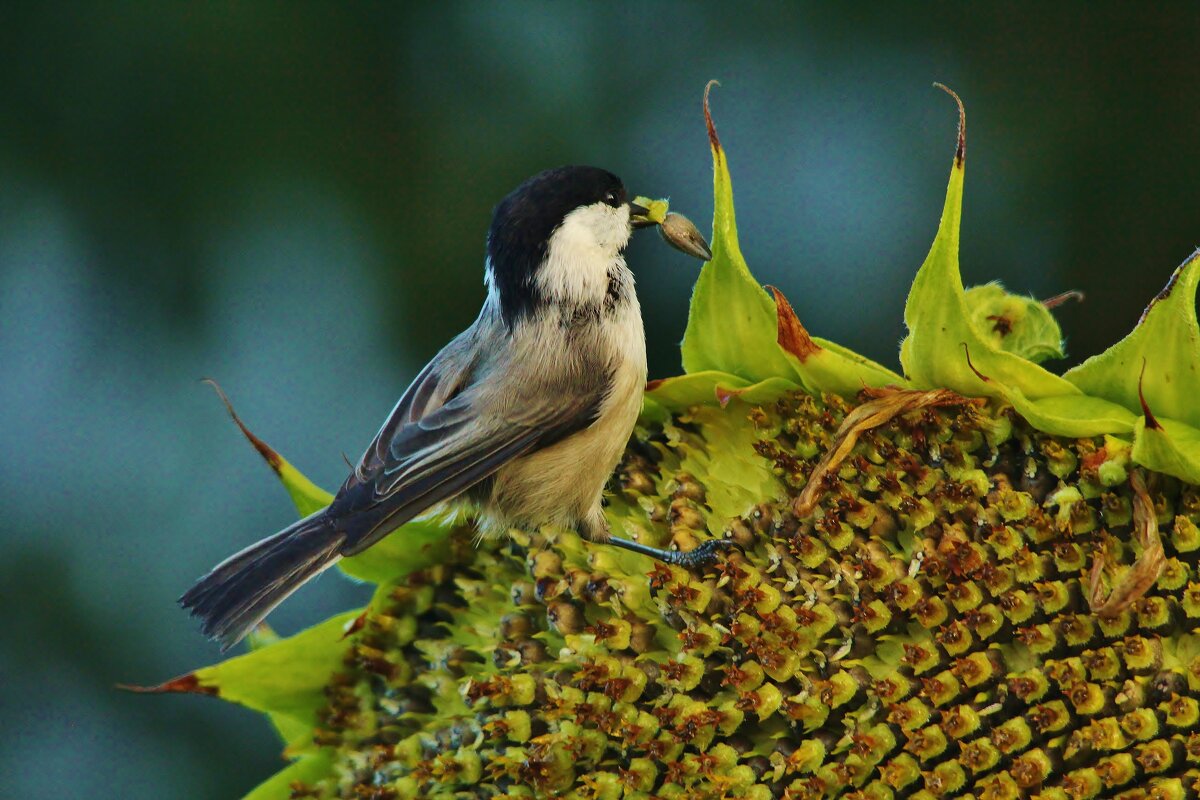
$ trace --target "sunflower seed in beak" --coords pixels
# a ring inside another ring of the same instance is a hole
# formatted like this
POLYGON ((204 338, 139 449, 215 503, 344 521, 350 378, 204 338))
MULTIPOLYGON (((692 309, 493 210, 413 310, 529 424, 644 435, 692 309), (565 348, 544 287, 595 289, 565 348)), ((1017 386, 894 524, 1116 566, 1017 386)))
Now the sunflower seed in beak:
POLYGON ((675 212, 668 212, 660 224, 660 233, 662 237, 668 244, 684 253, 706 262, 711 260, 713 256, 710 246, 693 223, 687 218, 675 212))

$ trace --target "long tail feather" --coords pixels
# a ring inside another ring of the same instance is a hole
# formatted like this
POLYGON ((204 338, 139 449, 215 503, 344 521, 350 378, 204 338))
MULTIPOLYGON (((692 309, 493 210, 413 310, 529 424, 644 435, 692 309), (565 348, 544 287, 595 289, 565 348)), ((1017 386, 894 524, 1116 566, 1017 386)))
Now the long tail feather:
POLYGON ((179 599, 179 603, 202 621, 201 629, 204 634, 221 642, 223 651, 238 642, 276 606, 302 585, 338 560, 344 538, 324 511, 320 511, 230 557, 215 567, 179 599))

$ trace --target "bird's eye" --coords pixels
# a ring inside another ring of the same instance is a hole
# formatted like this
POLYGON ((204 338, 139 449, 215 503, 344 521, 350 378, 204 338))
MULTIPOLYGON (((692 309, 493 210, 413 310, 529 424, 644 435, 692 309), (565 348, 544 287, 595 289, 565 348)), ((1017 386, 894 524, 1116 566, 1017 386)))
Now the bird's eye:
POLYGON ((604 202, 614 208, 620 206, 620 199, 616 191, 610 191, 605 195, 604 202))

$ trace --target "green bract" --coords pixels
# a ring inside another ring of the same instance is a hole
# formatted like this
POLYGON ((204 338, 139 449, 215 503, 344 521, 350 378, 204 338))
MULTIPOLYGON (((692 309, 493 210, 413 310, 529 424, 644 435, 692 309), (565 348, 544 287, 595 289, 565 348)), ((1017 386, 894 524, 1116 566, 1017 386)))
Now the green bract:
POLYGON ((1065 356, 1060 328, 1046 304, 1033 298, 1014 295, 1007 292, 997 282, 966 289, 965 296, 974 326, 988 333, 994 346, 1036 363, 1065 356))
MULTIPOLYGON (((1200 378, 1200 332, 1195 309, 1200 253, 1185 261, 1127 338, 1061 376, 1038 364, 1062 356, 1062 335, 1046 304, 991 284, 964 290, 957 261, 966 150, 963 118, 941 223, 908 297, 899 374, 808 332, 781 293, 754 280, 738 246, 729 169, 708 109, 704 107, 714 166, 713 257, 697 279, 682 349, 684 375, 650 383, 638 429, 615 479, 608 513, 615 534, 687 550, 708 537, 729 536, 743 548, 704 575, 661 565, 624 551, 531 532, 473 546, 470 528, 435 518, 413 522, 340 567, 352 577, 379 585, 370 604, 280 641, 264 633, 250 652, 154 688, 215 695, 269 714, 294 762, 249 798, 489 796, 800 798, 1027 797, 1119 796, 1193 796, 1200 758, 1200 570, 1200 378), (838 448, 846 421, 937 391, 938 400, 875 416, 816 483, 817 465, 838 448), (797 510, 805 486, 819 490, 812 510, 797 510)), ((243 427, 305 515, 331 498, 243 427)))

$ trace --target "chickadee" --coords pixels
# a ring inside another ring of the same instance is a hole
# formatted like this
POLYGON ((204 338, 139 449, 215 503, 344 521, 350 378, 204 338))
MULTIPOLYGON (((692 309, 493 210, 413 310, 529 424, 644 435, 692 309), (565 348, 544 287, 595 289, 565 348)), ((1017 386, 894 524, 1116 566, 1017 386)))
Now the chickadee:
MULTIPOLYGON (((488 236, 485 269, 486 300, 476 321, 437 354, 412 382, 328 507, 224 560, 181 597, 179 603, 202 621, 202 631, 228 648, 241 639, 294 590, 342 558, 363 551, 406 522, 442 501, 466 502, 479 511, 482 531, 492 533, 550 525, 574 530, 591 541, 606 542, 674 564, 692 566, 710 562, 723 542, 714 539, 687 553, 662 550, 612 536, 601 506, 602 492, 630 436, 641 407, 647 368, 644 332, 633 276, 622 255, 634 227, 643 225, 648 210, 630 201, 619 177, 599 168, 568 165, 532 176, 497 205, 488 236)), ((711 259, 706 243, 691 250, 698 258, 711 259)))

